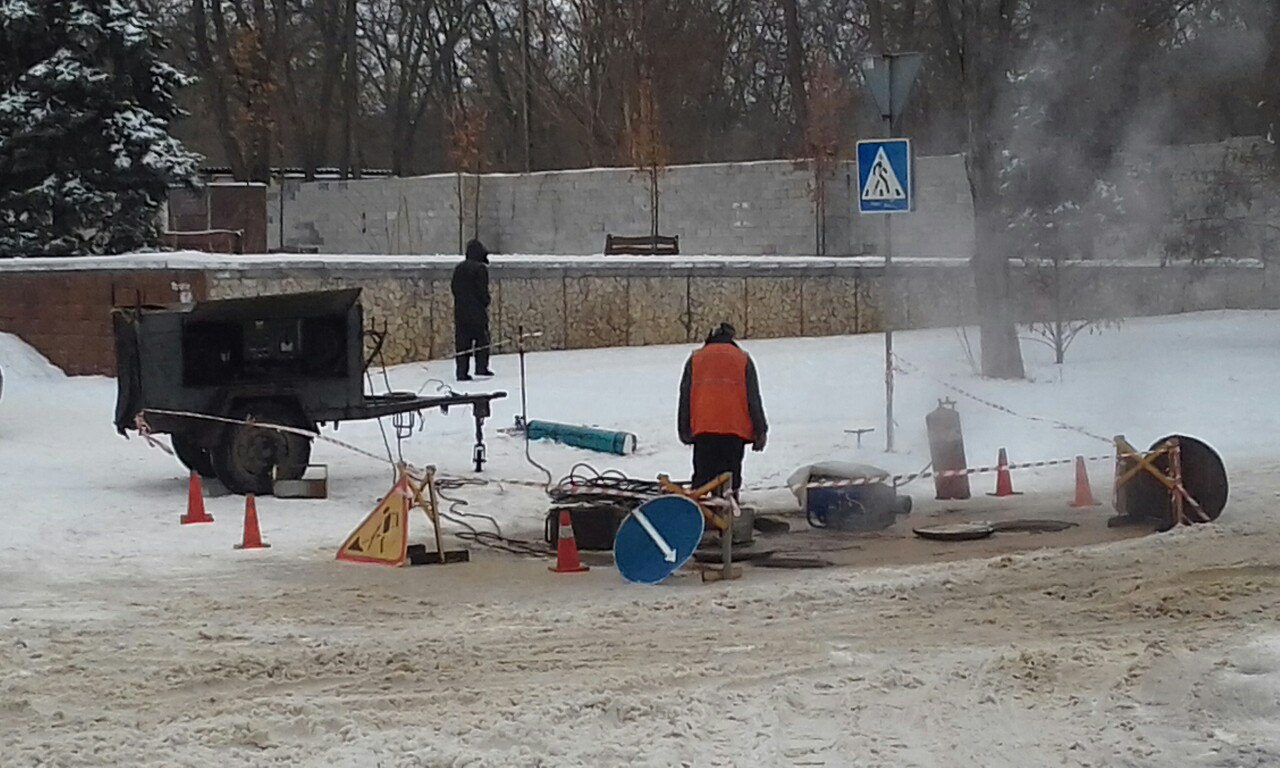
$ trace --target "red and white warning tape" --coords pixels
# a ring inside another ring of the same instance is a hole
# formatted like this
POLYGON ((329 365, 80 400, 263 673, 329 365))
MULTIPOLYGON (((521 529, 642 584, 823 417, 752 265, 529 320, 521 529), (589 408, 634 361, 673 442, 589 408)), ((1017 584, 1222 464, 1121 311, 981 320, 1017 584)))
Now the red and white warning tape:
POLYGON ((1059 420, 1019 413, 1007 407, 976 395, 926 372, 921 368, 895 353, 893 358, 895 362, 895 370, 904 373, 915 373, 923 376, 951 391, 988 408, 1023 420, 1050 425, 1058 429, 1071 431, 1105 443, 1112 444, 1114 439, 1095 434, 1084 428, 1066 423, 1059 420))
MULTIPOLYGON (((920 479, 957 477, 996 473, 1003 469, 1011 471, 1073 464, 1081 458, 1090 463, 1116 460, 1116 454, 1070 458, 1018 463, 1011 463, 1003 467, 998 465, 975 467, 959 470, 927 471, 896 475, 886 475, 868 478, 848 479, 814 479, 805 484, 807 488, 833 488, 854 487, 872 484, 887 483, 897 487, 920 479)), ((781 489, 787 486, 775 486, 770 488, 753 488, 753 490, 781 489)))
MULTIPOLYGON (((842 488, 887 483, 897 487, 922 479, 957 477, 996 473, 1003 469, 1011 471, 1057 466, 1074 463, 1079 457, 997 465, 974 467, 960 470, 926 471, 912 473, 851 479, 813 479, 806 483, 806 488, 842 488)), ((135 419, 141 433, 149 444, 171 453, 167 447, 155 440, 144 418, 146 413, 164 416, 197 419, 232 424, 244 425, 301 435, 310 439, 322 440, 378 462, 396 464, 389 459, 332 437, 293 426, 256 422, 193 412, 162 409, 147 409, 135 419)), ((564 490, 588 492, 594 496, 640 501, 651 498, 651 494, 574 483, 556 486, 564 490)), ((542 481, 503 479, 491 479, 486 481, 500 486, 527 487, 551 492, 548 484, 542 481)), ((789 485, 772 485, 768 486, 749 486, 746 490, 757 491, 788 490, 789 485)), ((1116 454, 1083 457, 1084 461, 1091 463, 1116 460, 1116 454)), ((470 479, 436 474, 437 479, 467 484, 470 479)))
POLYGON ((388 463, 388 457, 375 454, 353 445, 329 436, 297 427, 249 420, 231 418, 194 412, 148 408, 138 415, 138 419, 142 419, 145 414, 152 414, 164 416, 197 419, 222 423, 251 426, 264 429, 295 434, 311 439, 322 440, 382 463, 388 463))

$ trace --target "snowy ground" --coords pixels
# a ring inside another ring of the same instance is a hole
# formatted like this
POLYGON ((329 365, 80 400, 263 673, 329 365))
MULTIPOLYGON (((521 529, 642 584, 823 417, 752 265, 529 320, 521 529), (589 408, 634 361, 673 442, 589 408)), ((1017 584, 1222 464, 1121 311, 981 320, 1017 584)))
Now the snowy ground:
MULTIPOLYGON (((898 352, 929 374, 1028 415, 1044 416, 1144 445, 1172 431, 1199 436, 1221 451, 1233 479, 1231 502, 1219 525, 1108 544, 909 567, 792 572, 749 570, 741 582, 712 586, 683 575, 658 588, 629 587, 607 566, 579 576, 551 576, 543 563, 479 551, 469 566, 393 570, 334 563, 335 547, 391 483, 386 467, 324 444, 316 455, 331 466, 331 498, 323 502, 259 500, 267 551, 236 553, 241 507, 235 496, 209 500, 217 525, 183 528, 175 524, 185 502, 184 470, 162 452, 116 436, 111 426, 114 381, 61 376, 10 338, 0 337, 0 489, 0 751, 7 765, 383 765, 1272 766, 1280 764, 1280 635, 1274 597, 1280 584, 1275 389, 1280 313, 1210 313, 1128 322, 1121 331, 1078 340, 1061 372, 1028 344, 1032 382, 986 382, 972 376, 951 330, 898 334, 898 352)), ((768 452, 748 458, 748 483, 778 486, 798 464, 836 457, 912 472, 928 462, 922 416, 949 392, 921 373, 898 377, 899 453, 883 454, 881 337, 752 342, 773 429, 768 452), (859 452, 843 429, 876 425, 859 452)), ((641 454, 621 459, 539 444, 533 456, 560 475, 581 459, 640 477, 687 474, 687 456, 674 437, 674 395, 686 347, 544 353, 529 357, 531 416, 629 429, 641 436, 641 454)), ((1002 445, 1016 462, 1107 452, 1101 441, 961 402, 970 462, 990 462, 1002 445)), ((472 422, 456 412, 433 416, 404 447, 406 459, 467 477, 472 422)), ((489 479, 538 479, 517 441, 495 434, 519 409, 515 360, 501 356, 494 387, 510 390, 491 423, 489 479)), ((496 515, 510 534, 538 533, 546 503, 537 490, 493 484, 459 490, 476 510, 496 515)), ((1070 467, 1015 476, 1028 502, 1070 490, 1070 467)), ((393 385, 415 390, 450 366, 437 362, 394 370, 393 385)), ((384 450, 376 424, 345 424, 336 436, 377 452, 384 450)), ((764 506, 784 505, 784 492, 751 493, 764 506)), ((1109 497, 1105 467, 1094 466, 1095 492, 1109 497)))

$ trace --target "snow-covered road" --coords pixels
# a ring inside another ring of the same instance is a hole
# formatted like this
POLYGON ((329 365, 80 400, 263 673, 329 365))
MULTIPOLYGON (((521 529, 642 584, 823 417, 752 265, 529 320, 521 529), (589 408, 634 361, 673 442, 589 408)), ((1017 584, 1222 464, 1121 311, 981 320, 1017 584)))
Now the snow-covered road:
MULTIPOLYGON (((1100 546, 901 568, 787 572, 751 570, 741 582, 708 586, 686 575, 653 589, 625 585, 610 567, 571 577, 548 574, 543 563, 481 551, 470 566, 394 570, 334 563, 335 546, 391 483, 387 468, 325 444, 316 456, 332 466, 332 498, 323 502, 259 501, 267 552, 238 553, 240 499, 210 499, 215 526, 180 528, 185 486, 181 466, 138 440, 124 441, 110 427, 114 382, 64 378, 0 336, 5 381, 0 423, 0 765, 381 765, 1272 766, 1280 764, 1280 534, 1277 529, 1280 410, 1272 395, 1280 368, 1280 313, 1213 313, 1129 322, 1119 331, 1080 340, 1060 372, 1030 345, 1032 382, 987 382, 972 376, 951 330, 900 334, 900 353, 930 375, 1023 412, 1146 443, 1173 431, 1197 435, 1220 450, 1232 475, 1232 498, 1221 524, 1100 546), (1173 346, 1178 376, 1162 382, 1173 346)), ((922 418, 948 391, 919 373, 898 380, 901 452, 886 457, 877 431, 858 452, 846 428, 877 425, 882 415, 880 337, 753 342, 773 431, 768 452, 748 459, 749 483, 778 484, 799 464, 838 457, 912 472, 928 461, 922 418)), ((683 472, 688 459, 674 437, 674 392, 687 347, 543 353, 530 357, 531 413, 541 418, 601 424, 638 433, 640 455, 608 460, 562 447, 537 446, 535 457, 559 475, 584 458, 640 477, 683 472)), ((1015 461, 1067 457, 1106 447, 1083 436, 961 402, 970 461, 986 461, 1003 445, 1015 461)), ((405 446, 406 458, 467 475, 471 425, 465 414, 435 415, 405 446)), ((511 532, 540 532, 545 503, 536 490, 493 485, 463 490, 475 508, 496 515, 511 532)), ((535 479, 518 442, 492 432, 490 478, 535 479)), ((1019 475, 1020 490, 1058 492, 1071 486, 1069 469, 1019 475)), ((393 384, 416 390, 446 362, 394 370, 393 384)), ((338 436, 376 451, 383 445, 376 424, 349 424, 338 436)), ((516 393, 515 361, 498 357, 499 387, 516 393)), ((493 426, 509 425, 518 397, 499 407, 493 426)))

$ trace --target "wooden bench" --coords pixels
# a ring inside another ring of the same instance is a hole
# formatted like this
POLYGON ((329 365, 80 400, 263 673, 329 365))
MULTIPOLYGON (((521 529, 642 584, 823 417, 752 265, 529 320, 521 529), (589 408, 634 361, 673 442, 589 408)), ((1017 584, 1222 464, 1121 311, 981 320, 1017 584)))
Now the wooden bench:
POLYGON ((679 241, 678 236, 650 236, 628 237, 607 234, 604 255, 679 255, 679 241))

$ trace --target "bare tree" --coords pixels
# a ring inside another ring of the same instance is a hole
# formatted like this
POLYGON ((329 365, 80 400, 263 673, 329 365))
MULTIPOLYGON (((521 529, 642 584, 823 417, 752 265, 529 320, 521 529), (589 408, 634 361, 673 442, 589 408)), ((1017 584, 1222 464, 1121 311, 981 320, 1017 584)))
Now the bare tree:
POLYGON ((388 126, 390 161, 392 173, 403 175, 414 170, 418 140, 428 114, 434 109, 443 120, 451 95, 458 91, 458 46, 472 23, 480 0, 371 0, 364 7, 362 23, 368 83, 388 126))
POLYGON ((265 0, 253 0, 250 7, 241 0, 193 0, 190 15, 190 23, 202 80, 209 93, 220 141, 235 178, 247 181, 267 181, 270 174, 272 151, 272 134, 276 124, 271 103, 278 85, 272 75, 274 50, 270 40, 272 26, 265 0))
POLYGON ((482 176, 485 169, 484 148, 486 116, 480 107, 460 99, 449 115, 451 144, 450 155, 456 170, 459 225, 458 229, 459 251, 463 251, 466 223, 470 218, 470 238, 479 238, 479 210, 482 176), (471 177, 472 194, 468 202, 465 181, 466 175, 471 177), (470 201, 470 211, 466 205, 470 201))
POLYGON ((630 146, 633 165, 648 181, 651 224, 650 234, 655 248, 659 231, 660 178, 664 173, 668 163, 668 150, 664 142, 656 98, 650 80, 641 80, 637 94, 635 116, 631 121, 630 146))
POLYGON ((830 183, 841 161, 847 156, 848 144, 843 117, 850 100, 845 85, 829 61, 821 58, 812 68, 809 83, 807 121, 805 125, 805 154, 809 159, 812 175, 810 194, 815 213, 815 255, 826 255, 826 220, 830 183))
POLYGON ((1001 151, 1008 141, 1009 115, 1000 112, 1004 86, 1018 46, 1017 0, 934 0, 946 52, 945 58, 957 87, 961 90, 967 128, 964 139, 967 173, 975 211, 975 250, 973 265, 979 315, 982 374, 999 378, 1021 378, 1026 376, 1011 306, 1009 267, 1010 247, 1001 195, 1001 151))
POLYGON ((1053 350, 1056 364, 1062 365, 1070 345, 1082 333, 1094 334, 1106 329, 1118 327, 1121 321, 1106 305, 1097 301, 1102 285, 1102 272, 1096 266, 1077 260, 1069 260, 1059 252, 1047 259, 1023 259, 1023 266, 1028 275, 1032 309, 1035 318, 1028 326, 1031 341, 1044 344, 1053 350))

